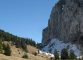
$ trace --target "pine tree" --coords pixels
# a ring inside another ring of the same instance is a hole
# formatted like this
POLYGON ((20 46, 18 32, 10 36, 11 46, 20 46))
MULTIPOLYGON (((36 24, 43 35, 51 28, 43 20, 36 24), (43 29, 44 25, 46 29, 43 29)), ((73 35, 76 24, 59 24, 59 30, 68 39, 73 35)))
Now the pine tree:
POLYGON ((9 44, 8 43, 6 47, 5 45, 4 52, 4 54, 8 56, 11 56, 11 52, 9 44))
POLYGON ((21 40, 21 45, 22 49, 26 52, 28 52, 27 47, 27 46, 24 40, 21 40))
POLYGON ((76 56, 73 51, 70 51, 70 59, 76 59, 76 56))
POLYGON ((6 46, 3 42, 3 50, 5 51, 6 50, 6 46))
POLYGON ((2 48, 2 40, 0 38, 0 53, 3 53, 2 48))
POLYGON ((20 44, 21 44, 20 40, 17 40, 16 44, 16 48, 20 48, 20 44))
POLYGON ((62 49, 61 54, 61 59, 65 60, 63 59, 69 59, 68 53, 67 49, 63 48, 65 49, 62 49))
POLYGON ((55 60, 59 59, 59 55, 57 50, 55 48, 54 54, 55 60))

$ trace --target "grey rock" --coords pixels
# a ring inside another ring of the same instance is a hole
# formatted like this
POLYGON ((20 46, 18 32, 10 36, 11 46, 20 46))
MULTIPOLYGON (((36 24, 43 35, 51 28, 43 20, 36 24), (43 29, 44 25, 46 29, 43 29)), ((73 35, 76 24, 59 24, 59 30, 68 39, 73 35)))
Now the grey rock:
POLYGON ((77 40, 81 39, 79 38, 83 36, 83 9, 82 4, 83 0, 59 0, 59 3, 58 1, 52 9, 49 20, 48 21, 48 26, 43 30, 42 37, 42 42, 44 42, 50 39, 57 38, 66 42, 71 42, 72 40, 72 42, 76 40, 77 40))

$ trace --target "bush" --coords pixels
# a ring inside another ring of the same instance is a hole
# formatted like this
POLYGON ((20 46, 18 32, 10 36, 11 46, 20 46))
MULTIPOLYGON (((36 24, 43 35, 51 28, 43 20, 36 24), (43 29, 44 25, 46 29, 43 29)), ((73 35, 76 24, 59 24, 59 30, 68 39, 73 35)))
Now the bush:
POLYGON ((25 54, 21 57, 24 58, 28 58, 28 56, 29 55, 25 54))
POLYGON ((21 54, 20 51, 19 54, 21 54))
POLYGON ((36 56, 37 56, 37 52, 32 53, 36 56))

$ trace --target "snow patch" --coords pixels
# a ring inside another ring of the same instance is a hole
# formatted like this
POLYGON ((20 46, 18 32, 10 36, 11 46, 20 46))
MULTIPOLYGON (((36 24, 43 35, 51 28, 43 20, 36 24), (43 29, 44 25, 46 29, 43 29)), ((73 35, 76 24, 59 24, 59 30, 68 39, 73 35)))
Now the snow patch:
POLYGON ((40 51, 39 52, 40 54, 44 54, 48 56, 50 57, 48 58, 53 57, 55 56, 53 54, 40 51))
POLYGON ((70 52, 70 50, 73 50, 76 56, 79 56, 80 55, 80 51, 76 46, 75 44, 68 43, 64 43, 64 42, 59 40, 55 38, 56 39, 52 39, 49 43, 49 44, 44 47, 41 51, 46 52, 48 52, 45 54, 50 53, 53 55, 54 53, 54 51, 56 48, 59 54, 60 57, 61 54, 61 50, 64 48, 68 49, 68 52, 70 52))

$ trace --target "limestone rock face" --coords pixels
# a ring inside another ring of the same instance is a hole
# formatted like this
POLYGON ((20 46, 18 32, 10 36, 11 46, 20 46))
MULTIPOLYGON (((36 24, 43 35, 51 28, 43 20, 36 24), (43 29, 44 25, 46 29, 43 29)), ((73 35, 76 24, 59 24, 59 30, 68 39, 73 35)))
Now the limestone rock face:
POLYGON ((76 40, 77 39, 81 39, 79 38, 83 36, 83 0, 59 0, 59 3, 58 1, 52 9, 50 17, 48 21, 48 26, 43 30, 42 37, 42 42, 44 42, 50 39, 57 38, 61 40, 64 40, 66 42, 72 41, 72 42, 76 40))

